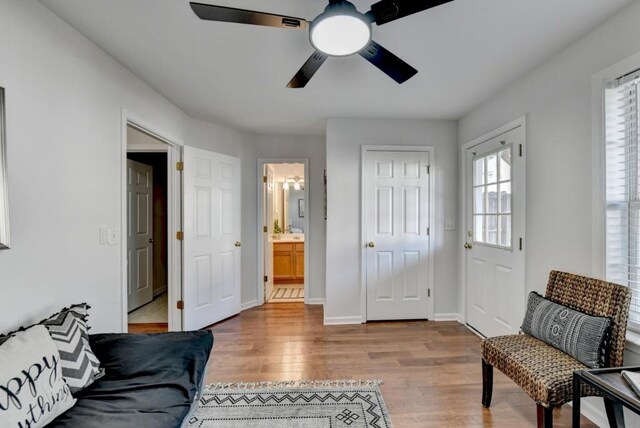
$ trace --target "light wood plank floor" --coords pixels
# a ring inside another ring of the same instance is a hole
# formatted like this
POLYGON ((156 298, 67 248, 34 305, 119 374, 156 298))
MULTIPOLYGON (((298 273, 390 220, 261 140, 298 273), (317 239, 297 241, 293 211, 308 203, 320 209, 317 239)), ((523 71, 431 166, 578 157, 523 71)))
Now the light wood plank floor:
MULTIPOLYGON (((524 428, 536 426, 536 409, 534 403, 511 381, 498 371, 494 371, 494 392, 491 410, 482 409, 481 400, 481 367, 479 351, 480 339, 457 322, 379 322, 350 326, 323 326, 323 307, 279 303, 250 309, 235 317, 210 327, 214 334, 215 341, 208 372, 207 382, 225 382, 277 380, 324 379, 383 379, 381 389, 395 428, 442 427, 510 427, 524 428)), ((571 407, 566 406, 555 412, 555 427, 570 427, 571 407)), ((596 427, 584 417, 582 427, 596 427)))

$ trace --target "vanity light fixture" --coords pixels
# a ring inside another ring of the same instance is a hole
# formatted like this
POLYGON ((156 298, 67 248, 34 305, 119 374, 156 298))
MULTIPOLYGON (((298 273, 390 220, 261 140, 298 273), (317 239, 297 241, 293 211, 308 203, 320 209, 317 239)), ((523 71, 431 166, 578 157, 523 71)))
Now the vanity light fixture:
POLYGON ((283 189, 285 190, 289 190, 289 184, 287 179, 286 178, 283 184, 283 189))
POLYGON ((301 186, 300 185, 300 177, 296 176, 295 178, 294 176, 294 190, 300 190, 301 186))

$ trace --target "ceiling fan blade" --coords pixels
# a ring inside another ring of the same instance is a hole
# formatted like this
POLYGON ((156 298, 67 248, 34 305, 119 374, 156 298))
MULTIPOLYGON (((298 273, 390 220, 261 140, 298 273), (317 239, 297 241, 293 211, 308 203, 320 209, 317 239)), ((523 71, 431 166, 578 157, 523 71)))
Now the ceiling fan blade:
POLYGON ((367 47, 360 51, 360 55, 366 59, 398 83, 401 84, 417 74, 417 70, 383 47, 372 40, 367 47))
POLYGON ((328 56, 316 50, 310 57, 287 85, 288 88, 304 88, 320 67, 326 60, 328 56))
POLYGON ((195 13, 200 19, 205 20, 247 24, 275 27, 279 28, 306 29, 309 23, 304 19, 273 14, 241 9, 213 5, 200 3, 190 2, 191 7, 195 13))
POLYGON ((377 25, 382 25, 395 20, 432 8, 451 2, 452 0, 383 0, 372 5, 371 11, 366 14, 374 20, 377 25))

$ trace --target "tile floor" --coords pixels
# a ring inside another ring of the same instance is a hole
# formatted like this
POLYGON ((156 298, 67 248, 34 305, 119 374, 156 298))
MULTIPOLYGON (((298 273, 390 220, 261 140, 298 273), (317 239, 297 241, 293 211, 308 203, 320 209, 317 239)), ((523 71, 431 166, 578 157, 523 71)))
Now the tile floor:
POLYGON ((128 314, 128 324, 147 323, 168 323, 168 296, 166 292, 157 297, 151 302, 128 314))

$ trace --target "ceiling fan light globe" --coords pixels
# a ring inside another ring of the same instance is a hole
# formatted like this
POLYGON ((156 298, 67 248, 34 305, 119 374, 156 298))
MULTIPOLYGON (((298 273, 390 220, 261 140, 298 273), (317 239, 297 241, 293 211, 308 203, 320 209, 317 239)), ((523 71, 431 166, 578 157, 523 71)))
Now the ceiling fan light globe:
POLYGON ((349 15, 332 15, 324 16, 320 15, 313 23, 310 30, 310 40, 312 45, 318 50, 330 56, 346 56, 354 54, 358 52, 368 45, 371 40, 371 28, 370 24, 357 16, 349 15))

